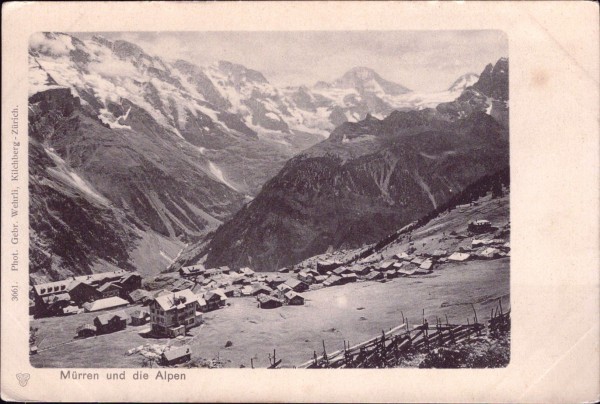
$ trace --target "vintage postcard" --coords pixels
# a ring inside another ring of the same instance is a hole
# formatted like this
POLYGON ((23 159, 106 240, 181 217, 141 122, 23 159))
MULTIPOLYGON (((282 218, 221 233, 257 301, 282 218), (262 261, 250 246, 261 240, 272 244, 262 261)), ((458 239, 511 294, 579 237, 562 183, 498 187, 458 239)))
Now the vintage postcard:
POLYGON ((219 401, 588 402, 599 398, 598 66, 598 6, 591 3, 268 2, 228 3, 14 3, 3 6, 2 184, 2 396, 4 400, 53 401, 219 401))

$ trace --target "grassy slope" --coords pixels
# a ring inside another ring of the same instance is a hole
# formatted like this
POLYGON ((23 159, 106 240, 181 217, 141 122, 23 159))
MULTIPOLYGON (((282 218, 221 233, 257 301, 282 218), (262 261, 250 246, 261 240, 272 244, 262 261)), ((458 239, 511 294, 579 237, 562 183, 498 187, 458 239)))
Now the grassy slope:
MULTIPOLYGON (((225 366, 237 367, 243 364, 248 367, 252 356, 256 367, 268 367, 267 354, 277 348, 277 356, 283 359, 283 366, 293 366, 310 359, 314 350, 321 352, 323 339, 328 350, 333 351, 343 347, 343 340, 348 340, 353 344, 370 338, 402 322, 402 313, 413 324, 420 322, 423 308, 430 324, 435 324, 435 317, 448 315, 450 322, 466 323, 468 317, 472 322, 473 314, 470 304, 474 302, 480 321, 487 320, 492 307, 496 305, 498 298, 503 298, 503 304, 508 307, 510 258, 502 258, 497 260, 442 264, 431 275, 396 279, 387 283, 364 282, 306 292, 307 305, 286 307, 273 310, 259 310, 253 298, 230 298, 231 307, 205 314, 205 325, 191 330, 190 343, 194 353, 193 357, 211 359, 217 356, 229 362, 225 366), (233 347, 223 348, 227 340, 233 341, 233 347)), ((42 352, 31 358, 31 364, 41 367, 140 367, 143 359, 140 355, 124 356, 127 350, 146 343, 181 343, 177 341, 146 339, 137 334, 146 326, 129 328, 119 333, 79 341, 44 351, 47 347, 72 340, 77 327, 92 320, 95 314, 87 313, 69 317, 32 320, 32 326, 40 328, 40 335, 47 337, 40 345, 42 352)), ((441 247, 453 251, 460 246, 470 245, 470 238, 439 240, 453 230, 464 235, 468 219, 484 218, 499 226, 509 222, 508 208, 509 196, 498 199, 481 198, 479 205, 463 210, 454 210, 445 216, 433 220, 413 233, 414 244, 420 252, 441 247)), ((408 246, 408 241, 404 240, 390 246, 380 253, 385 258, 408 246)))

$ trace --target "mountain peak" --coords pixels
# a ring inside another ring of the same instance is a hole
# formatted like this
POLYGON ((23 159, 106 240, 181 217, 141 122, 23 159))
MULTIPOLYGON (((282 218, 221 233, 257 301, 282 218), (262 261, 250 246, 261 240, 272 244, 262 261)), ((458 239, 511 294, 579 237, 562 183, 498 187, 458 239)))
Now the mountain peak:
POLYGON ((351 75, 357 78, 364 80, 366 80, 374 78, 378 78, 379 76, 373 69, 366 67, 362 66, 358 66, 352 68, 345 73, 344 76, 349 75, 351 75))
POLYGON ((474 84, 478 81, 479 77, 480 76, 476 74, 471 72, 460 76, 448 89, 448 91, 455 92, 461 92, 468 87, 472 86, 474 84))
POLYGON ((260 83, 268 83, 268 81, 261 72, 251 69, 250 69, 243 65, 234 63, 229 61, 219 60, 217 64, 219 70, 229 75, 233 78, 235 82, 244 81, 244 80, 257 82, 260 83))
POLYGON ((488 64, 473 87, 482 93, 493 98, 504 101, 508 99, 508 69, 509 67, 507 58, 501 58, 494 64, 488 64))
POLYGON ((398 95, 410 92, 409 89, 401 85, 384 79, 374 70, 370 68, 362 66, 358 66, 350 69, 341 77, 333 82, 331 86, 342 88, 355 88, 360 94, 369 93, 393 95, 398 95))

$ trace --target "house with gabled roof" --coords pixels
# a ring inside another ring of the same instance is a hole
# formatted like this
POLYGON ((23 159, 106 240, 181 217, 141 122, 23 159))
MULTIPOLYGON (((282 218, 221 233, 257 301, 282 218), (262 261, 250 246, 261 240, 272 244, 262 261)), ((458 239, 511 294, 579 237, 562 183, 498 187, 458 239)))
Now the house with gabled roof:
POLYGON ((287 305, 304 305, 305 299, 303 296, 293 291, 288 291, 288 292, 284 294, 284 299, 287 305))
POLYGON ((273 289, 277 287, 277 286, 286 282, 286 279, 278 275, 277 276, 273 276, 267 277, 267 284, 273 289))
POLYGON ((281 307, 283 304, 281 300, 269 295, 263 294, 259 294, 261 295, 258 295, 257 299, 259 303, 259 307, 263 309, 271 309, 279 307, 281 307))
POLYGON ((117 296, 112 296, 112 297, 100 299, 92 302, 84 303, 83 308, 88 312, 92 312, 105 310, 128 306, 129 302, 117 296))
POLYGON ((150 320, 150 314, 148 310, 137 310, 130 314, 131 324, 131 325, 136 326, 143 325, 149 322, 150 320))
POLYGON ((342 266, 337 268, 332 271, 335 275, 341 276, 344 274, 348 274, 352 273, 352 269, 351 271, 350 267, 345 266, 342 266))
POLYGON ((204 266, 202 264, 198 264, 196 265, 188 266, 180 268, 179 273, 181 277, 188 278, 195 277, 201 275, 205 270, 204 266))
POLYGON ((107 298, 115 296, 119 296, 121 293, 122 289, 118 284, 111 282, 109 282, 102 285, 97 288, 98 292, 102 295, 102 298, 107 298))
POLYGON ((94 301, 103 298, 102 293, 92 286, 86 283, 79 281, 75 281, 69 285, 69 293, 71 301, 72 301, 79 306, 81 306, 85 303, 94 301))
POLYGON ((332 271, 342 265, 343 265, 343 263, 339 261, 335 260, 331 260, 327 259, 329 260, 321 260, 317 261, 317 267, 316 265, 317 270, 320 274, 324 274, 328 272, 328 271, 332 271))
POLYGON ((126 328, 128 317, 122 310, 118 312, 108 313, 100 315, 94 318, 94 325, 96 328, 96 334, 104 334, 118 331, 126 328))
POLYGON ((298 292, 303 292, 307 290, 308 290, 309 286, 308 284, 298 279, 290 278, 292 279, 289 279, 285 282, 293 291, 298 292))
POLYGON ((204 296, 204 298, 207 303, 207 307, 209 311, 215 310, 225 306, 227 299, 225 292, 221 289, 215 289, 207 292, 204 296))
POLYGON ((189 345, 183 345, 185 346, 171 348, 165 351, 161 355, 161 364, 165 366, 170 366, 185 363, 190 361, 191 357, 192 351, 189 345))
POLYGON ((265 294, 270 295, 273 291, 273 289, 266 285, 262 284, 258 284, 254 286, 252 294, 255 296, 257 296, 261 294, 265 294))
POLYGON ((323 283, 323 285, 327 287, 332 286, 341 285, 343 282, 341 277, 336 275, 330 275, 323 283))
POLYGON ((174 292, 166 295, 155 298, 150 305, 150 311, 152 327, 152 331, 157 334, 173 337, 184 335, 188 329, 194 327, 196 323, 197 296, 193 294, 189 288, 178 292, 174 292))

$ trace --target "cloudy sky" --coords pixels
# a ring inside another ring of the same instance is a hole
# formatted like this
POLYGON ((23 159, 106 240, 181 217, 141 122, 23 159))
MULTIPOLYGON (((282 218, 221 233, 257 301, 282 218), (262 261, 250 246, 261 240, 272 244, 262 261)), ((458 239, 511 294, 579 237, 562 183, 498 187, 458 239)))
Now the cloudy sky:
MULTIPOLYGON (((385 79, 396 82, 416 91, 435 91, 447 89, 459 75, 471 72, 479 74, 488 63, 493 63, 501 57, 508 57, 508 43, 505 35, 499 31, 376 31, 326 32, 289 31, 285 32, 150 32, 98 33, 108 38, 128 40, 142 47, 147 53, 160 56, 168 60, 181 58, 202 65, 224 60, 242 64, 263 73, 271 83, 280 86, 307 84, 311 85, 320 80, 331 81, 339 77, 351 67, 364 66, 374 69, 385 79)), ((81 38, 88 38, 97 33, 74 33, 81 38)))

